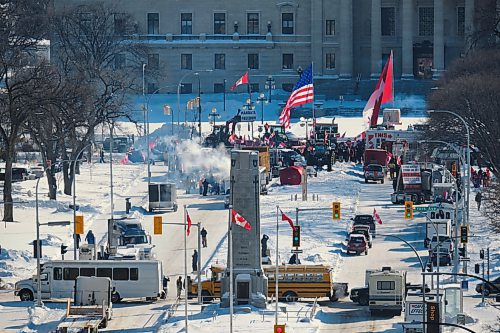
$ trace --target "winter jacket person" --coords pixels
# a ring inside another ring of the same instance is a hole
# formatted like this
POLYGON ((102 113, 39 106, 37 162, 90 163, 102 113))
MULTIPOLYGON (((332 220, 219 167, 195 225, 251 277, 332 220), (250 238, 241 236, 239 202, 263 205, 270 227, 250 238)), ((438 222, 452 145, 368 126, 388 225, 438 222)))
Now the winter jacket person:
POLYGON ((183 277, 179 276, 176 282, 177 294, 177 298, 180 298, 182 292, 183 286, 182 278, 183 277))
POLYGON ((192 256, 192 264, 193 272, 196 272, 198 269, 197 264, 198 266, 198 253, 195 249, 194 252, 192 256))
POLYGON ((200 233, 202 238, 202 245, 205 249, 207 246, 207 232, 205 228, 203 227, 200 233))
POLYGON ((93 230, 89 230, 85 238, 85 240, 89 245, 92 244, 92 245, 95 244, 95 237, 92 231, 93 230))
POLYGON ((203 196, 207 196, 209 181, 208 183, 207 179, 204 179, 203 184, 202 182, 203 188, 203 196))
POLYGON ((475 197, 475 200, 477 204, 478 212, 480 209, 482 198, 482 193, 480 192, 478 192, 475 197))

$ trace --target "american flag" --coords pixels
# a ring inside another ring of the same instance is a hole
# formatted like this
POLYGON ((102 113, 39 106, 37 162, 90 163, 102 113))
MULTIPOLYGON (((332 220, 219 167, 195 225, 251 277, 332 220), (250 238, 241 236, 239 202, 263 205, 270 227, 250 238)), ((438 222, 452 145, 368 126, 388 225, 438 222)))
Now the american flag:
POLYGON ((295 107, 301 105, 308 103, 313 102, 314 98, 313 78, 312 67, 312 63, 303 73, 297 83, 294 87, 292 92, 286 104, 279 117, 280 123, 282 125, 286 128, 290 128, 290 110, 295 107))

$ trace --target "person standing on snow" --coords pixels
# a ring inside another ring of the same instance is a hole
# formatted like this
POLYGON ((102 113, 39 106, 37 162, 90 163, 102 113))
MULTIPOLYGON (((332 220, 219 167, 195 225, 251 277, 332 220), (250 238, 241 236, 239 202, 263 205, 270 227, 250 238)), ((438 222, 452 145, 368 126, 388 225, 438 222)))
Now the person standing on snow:
POLYGON ((197 250, 194 250, 194 252, 192 256, 192 264, 193 272, 197 272, 198 268, 197 265, 198 267, 198 255, 197 250))
POLYGON ((480 209, 482 198, 482 194, 481 192, 477 192, 476 197, 475 195, 475 200, 477 204, 478 212, 480 209))
POLYGON ((177 292, 177 298, 180 298, 181 296, 182 291, 183 287, 182 277, 180 276, 179 276, 176 282, 177 292))
POLYGON ((203 227, 200 233, 202 238, 202 245, 205 249, 207 246, 207 232, 205 228, 203 227))
POLYGON ((87 244, 92 245, 96 244, 95 243, 95 237, 92 231, 93 230, 89 230, 85 238, 85 241, 87 241, 87 244))

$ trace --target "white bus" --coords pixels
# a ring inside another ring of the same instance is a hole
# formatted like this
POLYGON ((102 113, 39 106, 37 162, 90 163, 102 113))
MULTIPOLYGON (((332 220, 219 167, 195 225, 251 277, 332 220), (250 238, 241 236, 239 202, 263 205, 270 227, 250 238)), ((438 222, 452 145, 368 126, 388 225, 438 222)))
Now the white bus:
MULTIPOLYGON (((54 299, 73 298, 76 277, 87 276, 107 277, 111 279, 113 291, 112 296, 112 302, 116 303, 125 298, 146 298, 146 300, 154 300, 167 297, 163 288, 163 270, 161 261, 153 260, 123 260, 119 261, 107 260, 83 260, 69 261, 60 260, 56 261, 49 261, 43 264, 41 274, 41 295, 44 300, 54 299)), ((15 294, 23 301, 33 300, 37 290, 37 279, 35 275, 31 278, 19 281, 15 285, 15 294)))

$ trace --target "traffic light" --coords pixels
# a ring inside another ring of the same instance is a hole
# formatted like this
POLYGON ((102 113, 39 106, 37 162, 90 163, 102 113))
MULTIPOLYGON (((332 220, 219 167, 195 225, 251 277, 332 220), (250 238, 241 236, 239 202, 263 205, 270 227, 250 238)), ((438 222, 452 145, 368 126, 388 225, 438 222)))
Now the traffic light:
POLYGON ((285 333, 285 325, 283 324, 275 324, 274 327, 274 333, 285 333))
POLYGON ((463 248, 458 248, 459 254, 460 257, 464 257, 465 259, 466 255, 466 251, 465 247, 461 247, 463 248))
POLYGON ((411 201, 405 201, 404 207, 405 219, 413 219, 413 202, 411 201))
POLYGON ((480 264, 475 264, 474 268, 475 274, 479 274, 480 272, 480 264))
POLYGON ((482 248, 480 251, 480 259, 484 259, 484 251, 482 248))
POLYGON ((300 226, 295 226, 294 230, 293 228, 292 242, 292 246, 296 247, 300 247, 300 226))
POLYGON ((332 202, 332 219, 335 220, 340 220, 341 216, 341 206, 340 202, 332 202))
POLYGON ((77 215, 79 216, 75 216, 75 234, 83 235, 84 233, 84 216, 82 215, 77 215))
POLYGON ((42 257, 42 245, 41 240, 33 240, 33 258, 42 257), (38 256, 38 251, 40 251, 38 256))
POLYGON ((457 166, 456 162, 453 162, 451 168, 451 172, 454 178, 455 177, 456 179, 457 175, 457 166))
POLYGON ((155 216, 154 219, 154 234, 157 235, 161 235, 162 233, 162 216, 155 216))
POLYGON ((468 243, 468 225, 462 225, 464 226, 460 226, 460 241, 463 245, 464 244, 468 243))
POLYGON ((61 244, 61 255, 65 255, 63 254, 67 253, 67 247, 69 247, 64 245, 64 244, 61 244))

